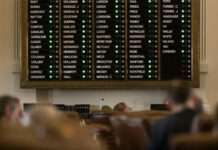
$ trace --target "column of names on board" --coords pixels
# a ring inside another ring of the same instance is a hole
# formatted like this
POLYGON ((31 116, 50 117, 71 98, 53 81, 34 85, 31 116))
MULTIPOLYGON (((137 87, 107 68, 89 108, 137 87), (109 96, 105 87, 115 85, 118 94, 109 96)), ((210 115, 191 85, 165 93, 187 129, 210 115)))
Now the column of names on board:
POLYGON ((62 0, 62 78, 65 80, 91 80, 92 78, 92 0, 62 0))
POLYGON ((125 80, 125 0, 95 0, 95 79, 98 80, 125 80))
POLYGON ((128 3, 128 79, 131 80, 158 80, 158 1, 156 0, 129 0, 128 3))
POLYGON ((29 23, 29 39, 28 43, 29 47, 29 79, 32 80, 58 80, 59 78, 59 22, 59 0, 29 0, 29 17, 28 15, 29 23))
POLYGON ((192 70, 191 65, 192 61, 191 42, 191 35, 192 37, 191 30, 191 0, 161 0, 161 30, 162 34, 161 39, 161 79, 165 80, 169 80, 175 78, 181 78, 189 80, 191 79, 191 74, 192 70))

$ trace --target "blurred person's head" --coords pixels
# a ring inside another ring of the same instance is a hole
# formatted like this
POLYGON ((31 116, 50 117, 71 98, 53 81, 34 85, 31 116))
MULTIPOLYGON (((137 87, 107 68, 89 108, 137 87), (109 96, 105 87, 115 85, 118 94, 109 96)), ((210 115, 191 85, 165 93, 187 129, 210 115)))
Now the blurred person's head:
POLYGON ((3 96, 1 97, 0 98, 0 120, 4 122, 16 123, 20 123, 23 111, 22 110, 21 103, 20 105, 20 100, 18 98, 10 96, 3 96))
POLYGON ((195 112, 199 114, 204 113, 203 102, 203 100, 196 95, 193 96, 193 100, 194 110, 197 111, 195 112))
POLYGON ((167 98, 168 102, 168 105, 171 111, 176 112, 180 111, 186 108, 193 109, 195 109, 195 104, 193 100, 193 96, 194 96, 192 88, 191 88, 186 85, 180 80, 174 80, 168 89, 168 94, 167 98))
POLYGON ((71 124, 69 122, 69 116, 61 111, 60 111, 55 107, 51 105, 39 105, 34 107, 30 110, 29 115, 30 127, 31 125, 34 129, 36 133, 36 135, 42 138, 57 138, 64 139, 70 137, 71 137, 71 131, 72 129, 70 128, 71 124), (65 132, 66 130, 67 128, 68 132, 65 132), (64 132, 61 132, 63 131, 64 129, 64 132))
POLYGON ((115 111, 124 112, 129 112, 133 110, 126 104, 122 102, 123 103, 117 103, 119 104, 115 105, 113 110, 115 111))
POLYGON ((64 118, 65 117, 63 113, 57 109, 57 108, 50 105, 39 105, 30 109, 29 115, 29 119, 30 125, 34 127, 35 128, 44 128, 46 130, 50 128, 51 130, 55 124, 56 125, 57 122, 61 122, 64 118))
POLYGON ((35 131, 35 133, 38 137, 46 139, 50 138, 53 139, 58 139, 58 140, 67 142, 68 140, 73 146, 74 144, 74 149, 80 150, 81 149, 98 150, 103 149, 98 141, 94 141, 92 138, 91 132, 84 127, 81 127, 79 122, 77 118, 75 120, 70 117, 65 113, 59 110, 51 105, 38 105, 40 106, 33 107, 30 111, 29 115, 30 119, 30 124, 33 128, 35 131))
POLYGON ((106 105, 105 105, 103 106, 102 107, 102 111, 112 111, 112 108, 110 106, 106 105))

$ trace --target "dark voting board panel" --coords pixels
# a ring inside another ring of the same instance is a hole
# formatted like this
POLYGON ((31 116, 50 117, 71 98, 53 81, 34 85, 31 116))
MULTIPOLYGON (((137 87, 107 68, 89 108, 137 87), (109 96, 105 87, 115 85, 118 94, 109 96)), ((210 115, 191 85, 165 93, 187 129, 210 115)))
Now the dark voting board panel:
POLYGON ((166 87, 170 80, 177 78, 182 78, 190 85, 194 87, 199 87, 199 23, 200 5, 199 0, 21 0, 21 87, 26 88, 134 88, 157 87, 166 87))

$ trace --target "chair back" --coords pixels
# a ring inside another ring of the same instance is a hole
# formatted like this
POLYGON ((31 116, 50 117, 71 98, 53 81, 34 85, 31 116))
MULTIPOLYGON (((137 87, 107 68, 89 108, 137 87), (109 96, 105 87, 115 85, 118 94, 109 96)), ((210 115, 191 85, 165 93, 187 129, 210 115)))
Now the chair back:
POLYGON ((210 134, 196 134, 192 135, 188 134, 186 135, 178 135, 172 138, 171 145, 171 150, 218 150, 218 138, 213 136, 210 134))
POLYGON ((147 146, 148 140, 148 136, 145 129, 144 128, 143 124, 142 119, 138 118, 134 118, 125 116, 114 116, 110 118, 111 124, 116 136, 116 143, 120 150, 145 150, 147 146))

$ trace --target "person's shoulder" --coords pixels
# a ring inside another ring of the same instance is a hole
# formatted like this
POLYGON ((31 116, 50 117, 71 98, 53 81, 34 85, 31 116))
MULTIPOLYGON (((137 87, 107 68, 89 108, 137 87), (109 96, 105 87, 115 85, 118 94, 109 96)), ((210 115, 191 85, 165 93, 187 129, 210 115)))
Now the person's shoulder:
POLYGON ((196 112, 194 110, 190 109, 184 109, 184 110, 178 113, 174 114, 174 117, 183 117, 187 116, 188 117, 192 117, 196 115, 196 112))
POLYGON ((171 115, 167 116, 159 120, 155 123, 155 127, 158 128, 159 127, 164 128, 164 126, 168 126, 168 125, 171 121, 173 117, 174 116, 171 115))

